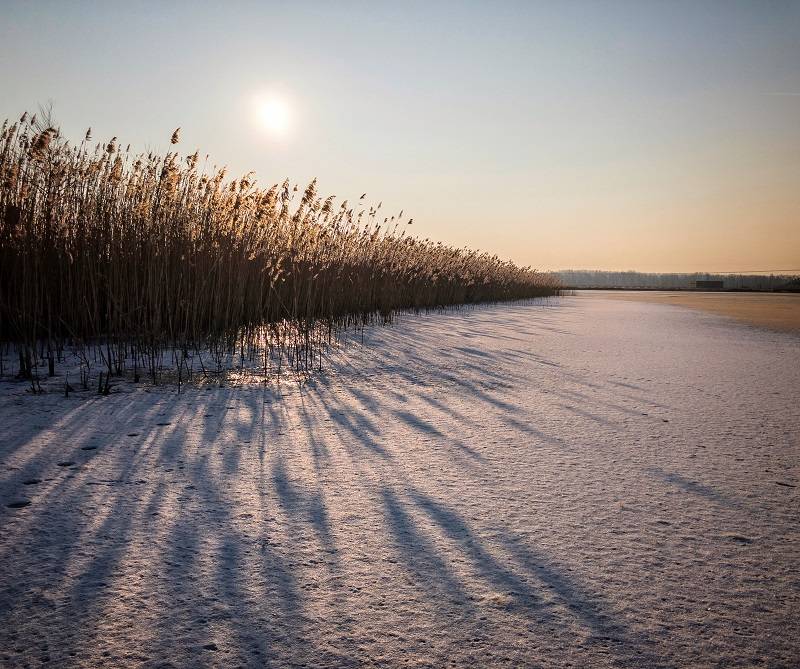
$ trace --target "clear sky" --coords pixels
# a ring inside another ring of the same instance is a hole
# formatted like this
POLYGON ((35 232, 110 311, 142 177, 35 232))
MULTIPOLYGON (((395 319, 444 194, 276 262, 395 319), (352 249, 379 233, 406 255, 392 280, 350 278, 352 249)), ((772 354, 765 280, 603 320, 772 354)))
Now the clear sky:
POLYGON ((0 0, 0 117, 13 117, 51 99, 63 132, 77 140, 89 125, 98 139, 115 136, 135 147, 165 149, 173 128, 182 126, 182 150, 200 149, 235 174, 253 170, 262 184, 288 178, 301 184, 317 176, 321 193, 354 199, 365 191, 388 212, 404 211, 415 218, 414 233, 455 244, 481 248, 546 270, 572 267, 656 271, 800 269, 800 1, 533 2, 58 2, 0 0))

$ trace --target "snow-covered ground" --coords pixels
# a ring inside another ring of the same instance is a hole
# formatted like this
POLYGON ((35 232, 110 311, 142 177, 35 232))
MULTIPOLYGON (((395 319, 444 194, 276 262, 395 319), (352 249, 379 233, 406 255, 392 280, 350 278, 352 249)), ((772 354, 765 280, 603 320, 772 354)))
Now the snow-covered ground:
POLYGON ((581 667, 796 666, 800 649, 800 336, 762 330, 699 311, 581 294, 537 304, 494 306, 419 317, 405 316, 393 327, 368 329, 365 346, 349 346, 331 370, 302 387, 291 383, 222 388, 143 388, 102 397, 88 393, 29 395, 23 383, 0 382, 0 666, 109 666, 516 666, 581 667))

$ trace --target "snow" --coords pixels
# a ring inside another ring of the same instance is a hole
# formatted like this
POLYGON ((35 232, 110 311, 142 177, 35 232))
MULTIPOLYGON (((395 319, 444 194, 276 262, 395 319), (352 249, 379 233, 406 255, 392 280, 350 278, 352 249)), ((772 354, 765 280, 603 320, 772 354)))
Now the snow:
POLYGON ((366 330, 364 345, 350 345, 336 355, 333 366, 307 383, 246 383, 238 387, 130 387, 103 397, 88 393, 29 395, 25 383, 0 382, 0 666, 25 666, 291 666, 792 666, 800 653, 800 401, 800 336, 757 328, 685 308, 580 294, 536 303, 484 307, 402 318, 394 326, 366 330))

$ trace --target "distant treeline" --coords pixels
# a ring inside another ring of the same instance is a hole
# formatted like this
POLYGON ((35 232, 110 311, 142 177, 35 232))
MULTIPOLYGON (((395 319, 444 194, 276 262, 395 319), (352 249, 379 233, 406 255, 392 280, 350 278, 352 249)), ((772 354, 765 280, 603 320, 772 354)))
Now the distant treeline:
POLYGON ((723 281, 724 289, 769 291, 774 290, 800 290, 800 276, 783 274, 724 274, 702 273, 646 273, 631 271, 564 270, 557 273, 566 288, 651 289, 673 290, 678 289, 694 289, 697 281, 707 281, 712 280, 723 281))

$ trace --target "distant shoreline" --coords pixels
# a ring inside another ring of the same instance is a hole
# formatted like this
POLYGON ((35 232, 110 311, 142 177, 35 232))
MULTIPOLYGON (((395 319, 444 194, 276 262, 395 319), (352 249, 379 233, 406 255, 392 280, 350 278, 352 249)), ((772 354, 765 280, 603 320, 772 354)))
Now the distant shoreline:
POLYGON ((699 288, 683 287, 662 288, 660 287, 606 287, 597 286, 587 287, 564 286, 562 290, 573 291, 581 290, 602 291, 613 291, 654 292, 676 292, 699 293, 767 293, 765 294, 777 293, 800 294, 800 288, 796 289, 787 289, 783 288, 769 289, 727 288, 712 290, 699 288))

